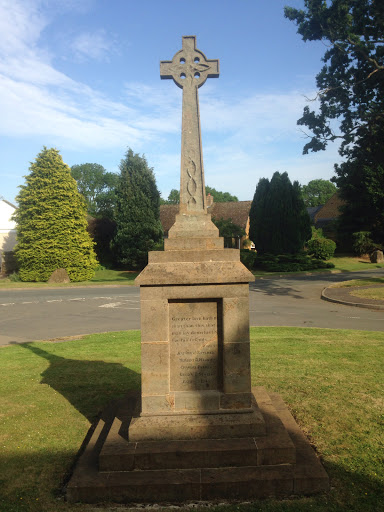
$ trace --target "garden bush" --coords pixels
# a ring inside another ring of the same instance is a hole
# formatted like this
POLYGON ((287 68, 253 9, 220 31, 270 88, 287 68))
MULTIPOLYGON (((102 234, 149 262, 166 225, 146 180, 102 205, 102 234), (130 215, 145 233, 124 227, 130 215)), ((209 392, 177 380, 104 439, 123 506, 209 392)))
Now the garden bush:
POLYGON ((307 246, 308 254, 313 256, 317 259, 323 260, 327 260, 331 258, 334 254, 336 247, 336 243, 332 240, 325 238, 314 238, 308 241, 307 246))
POLYGON ((255 261, 255 268, 256 268, 270 272, 290 272, 309 271, 317 269, 321 269, 334 268, 334 265, 317 258, 312 258, 305 253, 302 252, 297 254, 275 255, 267 254, 261 255, 257 255, 255 261))
POLYGON ((363 254, 367 254, 371 252, 376 249, 380 249, 383 247, 379 244, 376 244, 371 238, 371 232, 365 231, 354 232, 352 236, 353 238, 353 250, 358 256, 362 256, 363 254))
POLYGON ((240 261, 250 270, 254 269, 255 262, 257 258, 257 254, 253 251, 252 251, 245 249, 241 249, 240 252, 240 261))

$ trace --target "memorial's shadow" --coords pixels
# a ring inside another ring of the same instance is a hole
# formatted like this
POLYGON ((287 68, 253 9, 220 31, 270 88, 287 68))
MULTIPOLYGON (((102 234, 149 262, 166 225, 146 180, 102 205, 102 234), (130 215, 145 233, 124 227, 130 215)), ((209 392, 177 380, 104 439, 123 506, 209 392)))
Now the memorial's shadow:
POLYGON ((140 390, 140 374, 118 363, 107 363, 103 361, 68 359, 50 353, 29 343, 18 345, 45 359, 49 362, 48 368, 41 373, 41 384, 46 384, 59 393, 86 418, 91 424, 103 408, 110 402, 125 395, 130 390, 140 390))

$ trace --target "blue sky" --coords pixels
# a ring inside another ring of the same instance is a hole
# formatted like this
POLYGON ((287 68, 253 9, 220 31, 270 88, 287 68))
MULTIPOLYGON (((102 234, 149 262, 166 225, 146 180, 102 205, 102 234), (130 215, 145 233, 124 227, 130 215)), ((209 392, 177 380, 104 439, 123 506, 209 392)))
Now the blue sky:
POLYGON ((128 147, 145 156, 154 170, 159 190, 165 199, 171 189, 179 187, 181 108, 182 91, 170 80, 160 80, 159 60, 170 60, 181 47, 182 35, 197 35, 197 47, 210 59, 220 59, 220 78, 208 80, 199 92, 206 185, 237 195, 240 200, 252 199, 258 179, 271 176, 275 171, 288 172, 290 178, 304 184, 313 179, 330 179, 333 174, 333 164, 339 161, 336 143, 322 153, 302 155, 302 148, 306 141, 296 122, 301 115, 307 97, 315 97, 315 75, 319 72, 325 48, 321 42, 303 43, 294 24, 283 17, 283 5, 303 7, 303 0, 196 0, 192 2, 172 0, 0 0, 0 196, 13 202, 31 163, 44 146, 58 148, 67 165, 95 162, 101 164, 109 171, 115 172, 128 147))

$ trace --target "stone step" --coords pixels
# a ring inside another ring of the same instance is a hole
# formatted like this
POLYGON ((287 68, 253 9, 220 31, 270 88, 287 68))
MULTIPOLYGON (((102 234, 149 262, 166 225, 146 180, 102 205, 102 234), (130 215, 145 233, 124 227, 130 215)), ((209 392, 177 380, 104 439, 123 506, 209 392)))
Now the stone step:
MULTIPOLYGON (((295 449, 292 441, 268 395, 259 391, 260 397, 260 409, 254 401, 254 408, 265 421, 265 425, 260 435, 219 439, 193 439, 158 441, 146 441, 130 442, 127 438, 125 426, 129 421, 124 421, 122 412, 118 412, 105 441, 99 457, 99 471, 120 471, 164 469, 212 468, 267 465, 280 464, 291 464, 295 462, 295 449)), ((174 418, 174 420, 181 419, 184 423, 188 422, 189 417, 185 415, 174 418)), ((246 415, 241 414, 232 416, 240 419, 246 415)), ((212 415, 207 419, 216 417, 212 415)))
POLYGON ((193 500, 206 501, 220 499, 239 500, 324 492, 330 487, 328 477, 318 458, 279 395, 269 394, 262 388, 253 388, 254 394, 264 417, 267 428, 266 435, 250 438, 234 439, 151 442, 130 443, 123 436, 127 431, 127 413, 132 414, 134 407, 130 405, 117 411, 114 421, 109 423, 102 419, 98 423, 78 463, 67 487, 67 499, 71 502, 81 501, 90 503, 105 502, 142 503, 187 502, 193 500))

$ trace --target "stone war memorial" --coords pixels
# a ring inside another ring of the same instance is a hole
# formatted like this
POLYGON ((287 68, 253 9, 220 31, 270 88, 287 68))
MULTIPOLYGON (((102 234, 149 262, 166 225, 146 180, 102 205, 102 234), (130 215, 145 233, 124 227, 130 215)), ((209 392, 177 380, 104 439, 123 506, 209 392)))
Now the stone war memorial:
POLYGON ((181 48, 170 61, 161 61, 160 78, 173 80, 183 93, 179 214, 165 241, 165 251, 149 252, 149 263, 135 281, 140 286, 141 308, 141 393, 132 392, 99 420, 67 486, 67 500, 84 502, 163 503, 196 501, 237 500, 309 494, 326 491, 329 486, 328 477, 313 450, 279 395, 267 391, 261 386, 251 388, 249 324, 249 284, 255 277, 241 264, 238 249, 224 249, 223 241, 207 213, 199 109, 198 90, 209 78, 219 77, 219 61, 207 58, 196 46, 195 36, 183 36, 181 48))

